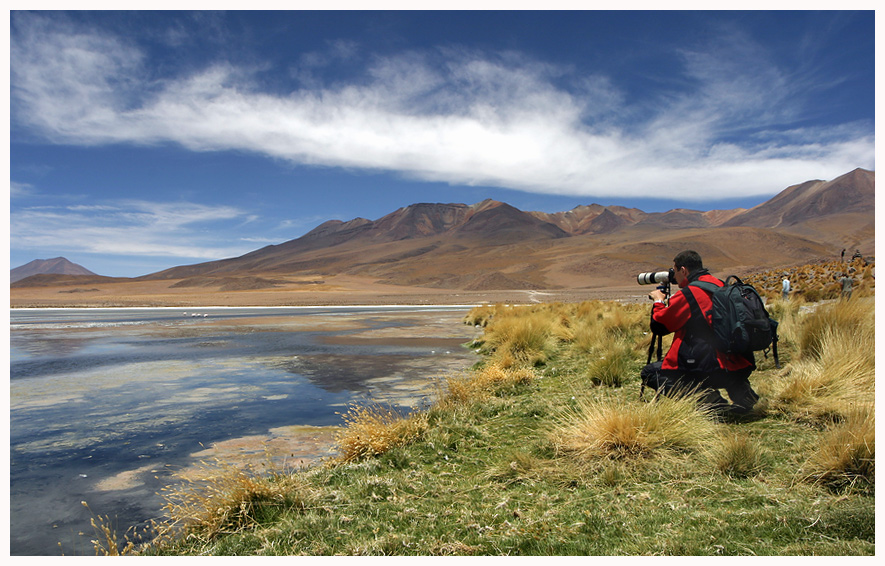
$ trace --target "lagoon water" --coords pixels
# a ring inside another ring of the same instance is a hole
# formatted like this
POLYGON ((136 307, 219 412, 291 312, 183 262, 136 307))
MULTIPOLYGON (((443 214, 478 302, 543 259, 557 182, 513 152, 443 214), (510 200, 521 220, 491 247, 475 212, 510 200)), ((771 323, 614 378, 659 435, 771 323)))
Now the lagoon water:
POLYGON ((463 345, 477 333, 460 322, 469 307, 352 307, 148 309, 11 309, 10 317, 10 550, 12 555, 92 555, 90 518, 106 516, 119 534, 162 516, 163 498, 157 493, 203 461, 216 459, 238 465, 271 460, 277 466, 296 468, 331 454, 333 429, 351 404, 375 401, 406 409, 425 406, 435 394, 439 379, 470 366, 477 356, 463 345))

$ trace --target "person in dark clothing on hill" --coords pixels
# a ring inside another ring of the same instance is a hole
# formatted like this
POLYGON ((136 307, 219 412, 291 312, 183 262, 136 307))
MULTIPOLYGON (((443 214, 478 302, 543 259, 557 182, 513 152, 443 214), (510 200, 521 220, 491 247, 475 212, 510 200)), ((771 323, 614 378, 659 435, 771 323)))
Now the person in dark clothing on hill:
POLYGON ((643 382, 651 385, 662 395, 695 388, 703 393, 700 402, 723 414, 747 414, 759 398, 750 385, 749 376, 756 368, 753 353, 739 354, 727 354, 716 350, 713 345, 711 321, 712 300, 710 294, 702 288, 689 284, 695 281, 708 282, 720 287, 725 284, 704 268, 701 256, 691 249, 678 254, 674 259, 674 279, 681 291, 672 294, 667 305, 665 293, 658 288, 648 295, 654 302, 650 324, 652 332, 658 335, 674 334, 672 344, 662 360, 648 364, 641 372, 643 382), (691 306, 683 293, 691 293, 697 303, 700 312, 693 315, 691 306), (719 394, 719 389, 725 389, 731 401, 731 405, 719 394))

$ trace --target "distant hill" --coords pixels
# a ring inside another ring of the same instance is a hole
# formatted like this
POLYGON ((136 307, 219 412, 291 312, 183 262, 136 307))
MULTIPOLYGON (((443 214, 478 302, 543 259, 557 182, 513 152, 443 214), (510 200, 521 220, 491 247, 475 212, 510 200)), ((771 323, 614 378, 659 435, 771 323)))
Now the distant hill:
POLYGON ((48 274, 67 275, 89 275, 93 276, 98 275, 85 268, 62 257, 58 257, 51 259, 38 259, 10 270, 10 282, 13 283, 34 275, 48 274))

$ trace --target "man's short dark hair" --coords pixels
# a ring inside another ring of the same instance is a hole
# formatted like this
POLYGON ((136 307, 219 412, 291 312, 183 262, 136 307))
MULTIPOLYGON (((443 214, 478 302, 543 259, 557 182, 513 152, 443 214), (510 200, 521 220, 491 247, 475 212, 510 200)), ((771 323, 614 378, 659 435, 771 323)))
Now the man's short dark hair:
POLYGON ((695 251, 691 250, 687 250, 679 253, 674 259, 674 264, 676 268, 682 267, 686 267, 689 273, 693 273, 698 270, 703 269, 703 264, 701 256, 695 251))

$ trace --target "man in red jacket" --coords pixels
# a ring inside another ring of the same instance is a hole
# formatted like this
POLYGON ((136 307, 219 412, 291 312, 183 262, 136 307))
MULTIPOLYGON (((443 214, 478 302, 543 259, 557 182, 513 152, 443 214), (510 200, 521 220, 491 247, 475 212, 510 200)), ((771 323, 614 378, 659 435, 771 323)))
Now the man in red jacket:
POLYGON ((745 354, 727 354, 714 349, 711 323, 712 301, 709 293, 701 288, 689 284, 695 281, 709 282, 722 287, 723 282, 709 273, 697 252, 690 250, 679 253, 674 259, 674 279, 681 291, 672 294, 667 305, 665 293, 658 288, 648 295, 654 302, 651 318, 651 331, 659 336, 674 333, 672 344, 662 360, 648 365, 642 370, 642 380, 665 394, 677 389, 697 388, 704 393, 701 402, 722 413, 747 414, 759 398, 749 383, 749 375, 756 367, 752 351, 745 354), (719 393, 718 389, 725 389, 733 404, 728 403, 719 393), (698 307, 694 308, 683 293, 691 293, 698 307))

